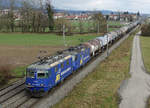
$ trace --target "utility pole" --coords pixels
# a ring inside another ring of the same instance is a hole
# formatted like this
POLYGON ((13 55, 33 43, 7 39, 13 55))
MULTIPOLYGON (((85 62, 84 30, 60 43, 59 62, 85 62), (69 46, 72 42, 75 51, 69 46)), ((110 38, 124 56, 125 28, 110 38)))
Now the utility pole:
POLYGON ((109 48, 108 35, 108 30, 109 26, 108 25, 108 21, 107 24, 107 58, 109 55, 109 48))
POLYGON ((63 37, 65 48, 67 46, 65 36, 65 24, 63 24, 63 37))
POLYGON ((100 24, 99 26, 99 20, 98 22, 98 26, 97 35, 99 32, 99 28, 100 24))

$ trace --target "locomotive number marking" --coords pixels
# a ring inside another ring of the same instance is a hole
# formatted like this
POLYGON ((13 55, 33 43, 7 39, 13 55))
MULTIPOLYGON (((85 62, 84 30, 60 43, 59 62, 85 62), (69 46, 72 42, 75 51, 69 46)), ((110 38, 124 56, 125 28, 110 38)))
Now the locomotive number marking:
POLYGON ((60 79, 60 75, 59 73, 56 77, 55 83, 56 81, 57 83, 60 79))
POLYGON ((81 58, 80 65, 82 65, 83 61, 81 58))

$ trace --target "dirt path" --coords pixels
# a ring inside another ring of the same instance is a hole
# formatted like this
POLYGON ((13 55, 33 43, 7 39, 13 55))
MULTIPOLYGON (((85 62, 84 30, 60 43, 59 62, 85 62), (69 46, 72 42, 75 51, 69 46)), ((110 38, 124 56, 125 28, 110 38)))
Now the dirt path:
POLYGON ((139 35, 137 35, 134 37, 132 53, 131 65, 130 70, 131 78, 123 82, 123 83, 120 88, 119 93, 122 99, 122 100, 119 106, 121 108, 144 108, 146 107, 146 103, 148 98, 150 94, 150 76, 146 73, 141 53, 140 42, 139 35))

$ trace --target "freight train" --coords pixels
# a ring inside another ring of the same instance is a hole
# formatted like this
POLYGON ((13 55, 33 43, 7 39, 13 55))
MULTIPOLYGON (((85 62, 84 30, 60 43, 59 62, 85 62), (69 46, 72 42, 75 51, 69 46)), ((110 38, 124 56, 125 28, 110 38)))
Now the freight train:
POLYGON ((119 29, 119 30, 108 33, 103 36, 101 36, 87 42, 85 42, 77 46, 68 48, 68 49, 61 51, 57 52, 55 55, 51 56, 44 57, 44 58, 28 66, 26 70, 26 79, 25 84, 27 92, 28 91, 35 97, 40 97, 42 96, 49 91, 55 86, 61 82, 70 75, 78 70, 86 64, 94 57, 97 55, 98 55, 105 51, 107 47, 108 44, 109 46, 113 44, 118 40, 128 33, 137 26, 140 22, 141 21, 137 21, 135 22, 130 24, 119 29))

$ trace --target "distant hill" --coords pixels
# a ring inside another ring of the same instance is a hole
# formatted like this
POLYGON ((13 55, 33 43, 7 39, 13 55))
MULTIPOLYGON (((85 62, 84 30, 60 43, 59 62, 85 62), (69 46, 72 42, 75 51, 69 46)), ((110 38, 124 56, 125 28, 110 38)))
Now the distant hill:
MULTIPOLYGON (((10 5, 10 0, 0 0, 0 4, 3 9, 8 8, 10 5)), ((15 0, 16 2, 15 3, 15 7, 21 7, 21 0, 15 0)))
POLYGON ((58 9, 54 9, 55 12, 65 12, 71 14, 75 14, 88 13, 95 13, 102 12, 103 15, 104 13, 104 15, 112 13, 114 11, 106 10, 102 10, 90 11, 86 10, 88 11, 80 10, 70 10, 58 9))

